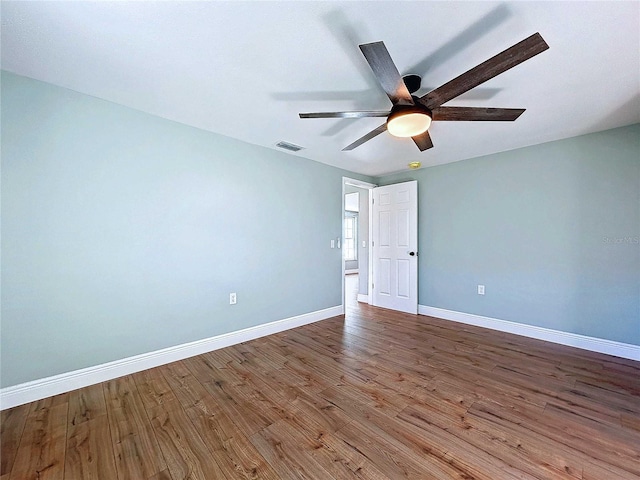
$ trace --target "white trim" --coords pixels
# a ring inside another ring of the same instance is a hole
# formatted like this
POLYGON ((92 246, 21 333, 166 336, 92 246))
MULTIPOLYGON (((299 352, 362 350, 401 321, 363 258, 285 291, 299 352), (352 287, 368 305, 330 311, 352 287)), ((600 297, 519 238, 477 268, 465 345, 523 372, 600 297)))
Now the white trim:
POLYGON ((357 301, 363 303, 369 303, 369 295, 365 294, 359 294, 358 292, 357 297, 357 301))
POLYGON ((378 185, 367 182, 343 176, 343 183, 346 185, 352 186, 360 188, 369 189, 377 187, 377 186, 378 185))
POLYGON ((477 326, 560 344, 634 360, 640 361, 640 346, 567 332, 492 318, 471 314, 422 305, 419 305, 418 311, 419 315, 425 315, 477 326))
POLYGON ((359 273, 359 269, 346 269, 345 272, 345 274, 355 274, 359 273))
POLYGON ((116 378, 190 357, 308 324, 343 314, 345 309, 340 305, 224 334, 114 361, 0 389, 0 409, 5 409, 116 378))
POLYGON ((373 229, 373 188, 368 190, 368 206, 369 210, 368 237, 367 253, 368 261, 368 266, 367 297, 368 295, 367 303, 372 306, 373 302, 373 262, 372 251, 373 229))

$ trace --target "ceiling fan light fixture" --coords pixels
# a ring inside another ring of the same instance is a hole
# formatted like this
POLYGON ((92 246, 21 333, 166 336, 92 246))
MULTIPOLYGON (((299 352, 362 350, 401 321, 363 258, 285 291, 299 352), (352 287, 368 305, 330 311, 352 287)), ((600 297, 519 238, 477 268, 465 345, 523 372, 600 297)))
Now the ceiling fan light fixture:
POLYGON ((428 110, 414 106, 396 106, 392 111, 387 120, 387 129, 389 133, 395 136, 404 138, 419 135, 427 131, 431 124, 432 118, 428 110))

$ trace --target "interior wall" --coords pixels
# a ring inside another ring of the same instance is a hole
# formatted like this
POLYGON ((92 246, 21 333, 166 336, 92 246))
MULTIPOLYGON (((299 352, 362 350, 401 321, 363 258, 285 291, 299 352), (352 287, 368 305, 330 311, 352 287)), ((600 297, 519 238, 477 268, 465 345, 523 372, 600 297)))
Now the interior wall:
POLYGON ((341 249, 330 249, 330 240, 340 237, 342 176, 371 179, 285 153, 256 146, 166 120, 65 89, 2 72, 2 262, 1 387, 5 387, 339 305, 341 304, 341 249), (229 305, 229 293, 237 292, 238 305, 229 305))
MULTIPOLYGON (((420 183, 420 304, 428 305, 640 345, 640 124, 432 168, 373 179, 172 122, 51 85, 3 72, 1 85, 2 231, 1 387, 5 387, 340 304, 341 249, 329 249, 329 240, 340 236, 342 175, 382 185, 415 178, 420 183), (228 305, 229 292, 238 293, 238 305, 228 305), (476 295, 477 283, 486 285, 486 296, 476 295)), ((366 293, 366 281, 361 273, 361 293, 366 293)))
POLYGON ((631 126, 538 145, 483 157, 384 177, 377 180, 381 185, 416 179, 419 184, 419 304, 634 344, 640 346, 640 124, 631 126), (477 295, 478 284, 485 285, 486 295, 477 295))

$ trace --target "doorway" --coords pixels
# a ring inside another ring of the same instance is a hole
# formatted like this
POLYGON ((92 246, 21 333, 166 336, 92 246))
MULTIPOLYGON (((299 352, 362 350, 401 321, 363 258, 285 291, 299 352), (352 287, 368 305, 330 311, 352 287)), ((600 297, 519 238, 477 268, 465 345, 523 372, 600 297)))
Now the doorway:
POLYGON ((371 260, 370 252, 371 218, 371 208, 372 190, 376 185, 343 176, 342 201, 342 305, 346 312, 348 306, 357 306, 357 302, 369 303, 371 260))
POLYGON ((417 185, 416 181, 403 182, 380 187, 376 185, 349 178, 343 176, 342 206, 343 214, 342 243, 347 243, 347 248, 342 248, 342 296, 343 314, 348 304, 348 299, 356 309, 359 302, 414 314, 418 313, 418 302, 417 185), (352 206, 347 209, 347 200, 352 201, 357 198, 357 207, 352 206), (356 274, 358 278, 349 277, 347 282, 345 276, 356 274), (358 192, 357 196, 346 196, 358 192))

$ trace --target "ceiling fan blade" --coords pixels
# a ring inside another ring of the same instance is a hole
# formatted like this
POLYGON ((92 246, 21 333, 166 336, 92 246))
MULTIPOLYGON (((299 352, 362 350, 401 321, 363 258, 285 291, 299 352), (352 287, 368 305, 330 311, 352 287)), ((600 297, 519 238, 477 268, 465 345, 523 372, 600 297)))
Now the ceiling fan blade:
POLYGON ((502 108, 476 107, 439 107, 432 110, 432 117, 434 121, 515 121, 526 109, 502 108))
POLYGON ((423 133, 419 135, 412 137, 413 141, 420 150, 420 151, 424 151, 428 149, 433 148, 433 144, 428 130, 423 133))
POLYGON ((304 113, 300 113, 299 115, 301 119, 308 118, 353 118, 376 117, 387 117, 390 113, 390 111, 345 111, 341 112, 324 112, 304 113))
POLYGON ((348 151, 352 150, 387 130, 386 123, 368 133, 351 144, 342 149, 342 151, 348 151))
POLYGON ((413 100, 387 49, 383 42, 375 42, 373 43, 363 44, 359 46, 374 74, 394 105, 398 103, 403 104, 413 105, 413 100))
POLYGON ((550 48, 538 32, 498 54, 439 87, 420 98, 420 103, 431 109, 435 109, 450 100, 523 62, 550 48))

